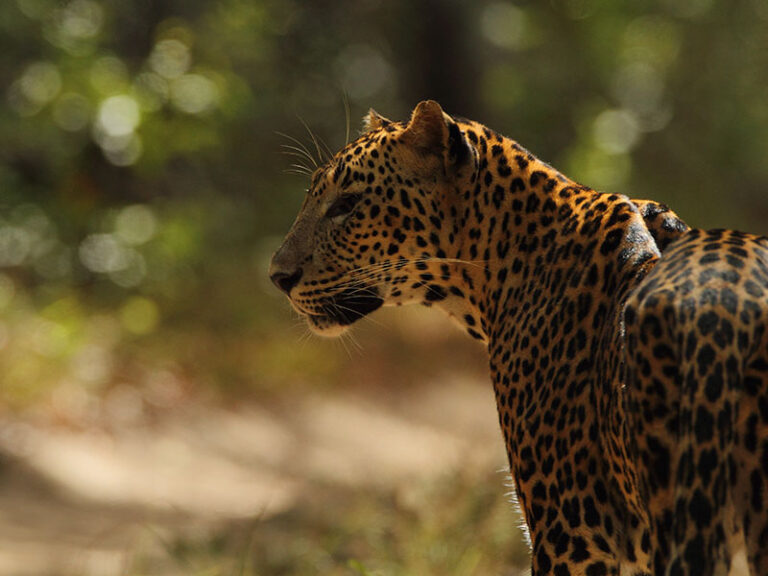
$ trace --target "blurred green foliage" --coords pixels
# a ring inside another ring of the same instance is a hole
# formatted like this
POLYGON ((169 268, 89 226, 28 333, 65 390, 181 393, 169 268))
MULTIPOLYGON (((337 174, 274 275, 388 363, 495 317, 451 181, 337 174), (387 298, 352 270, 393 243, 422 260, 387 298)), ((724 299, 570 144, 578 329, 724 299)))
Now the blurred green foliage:
POLYGON ((284 172, 292 163, 281 151, 281 130, 309 142, 299 116, 334 148, 343 144, 346 127, 345 93, 352 111, 352 134, 368 106, 399 120, 423 97, 437 98, 448 112, 477 119, 513 137, 569 175, 596 188, 666 201, 694 226, 739 228, 768 233, 768 1, 660 0, 633 3, 602 0, 501 1, 409 0, 344 2, 283 0, 8 0, 0 4, 0 209, 0 364, 4 374, 3 405, 19 407, 50 400, 77 415, 99 393, 121 381, 140 387, 150 403, 160 389, 205 386, 220 390, 266 390, 295 380, 331 380, 345 353, 324 342, 296 346, 288 306, 265 280, 268 259, 298 207, 307 181, 284 172))

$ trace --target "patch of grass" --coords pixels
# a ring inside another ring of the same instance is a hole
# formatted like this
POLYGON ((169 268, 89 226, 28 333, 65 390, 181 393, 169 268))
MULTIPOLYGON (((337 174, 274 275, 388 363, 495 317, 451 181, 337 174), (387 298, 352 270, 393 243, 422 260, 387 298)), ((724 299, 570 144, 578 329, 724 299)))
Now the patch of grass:
POLYGON ((528 551, 518 527, 520 518, 505 496, 504 477, 499 473, 480 478, 457 474, 434 481, 399 487, 395 490, 379 492, 322 487, 291 510, 272 518, 232 524, 204 537, 180 537, 166 543, 164 557, 136 558, 131 574, 156 574, 163 566, 163 572, 219 576, 306 576, 320 574, 331 576, 429 576, 518 575, 528 567, 528 551))

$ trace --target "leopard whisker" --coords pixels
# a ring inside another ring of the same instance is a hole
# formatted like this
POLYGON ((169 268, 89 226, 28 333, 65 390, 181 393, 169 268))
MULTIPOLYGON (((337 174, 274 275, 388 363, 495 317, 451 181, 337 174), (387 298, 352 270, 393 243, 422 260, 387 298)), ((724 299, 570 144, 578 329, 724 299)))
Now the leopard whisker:
POLYGON ((353 350, 355 350, 359 356, 363 356, 364 349, 362 345, 355 337, 353 331, 347 331, 341 334, 341 338, 347 338, 347 339, 353 350))
POLYGON ((345 351, 350 360, 354 359, 347 344, 344 338, 343 339, 344 334, 342 333, 339 338, 335 339, 338 341, 345 351))
POLYGON ((362 280, 369 280, 374 275, 387 272, 392 269, 401 269, 409 265, 414 265, 420 263, 445 263, 460 264, 474 266, 481 269, 486 269, 482 264, 498 261, 499 260, 483 260, 473 261, 451 258, 430 258, 422 258, 392 261, 387 261, 357 268, 346 273, 347 280, 337 283, 334 288, 351 285, 362 280))
POLYGON ((419 258, 414 258, 395 260, 388 260, 381 262, 359 267, 352 270, 348 273, 351 273, 373 269, 380 267, 399 266, 403 267, 409 265, 414 265, 420 263, 445 263, 462 264, 479 268, 484 269, 483 264, 488 264, 492 262, 498 262, 498 260, 469 260, 454 258, 421 257, 419 258))
POLYGON ((345 129, 345 148, 349 143, 351 123, 351 108, 347 92, 343 90, 343 98, 345 113, 346 128, 345 129))
POLYGON ((288 151, 281 151, 281 154, 285 155, 294 156, 296 162, 300 162, 302 166, 306 167, 309 171, 313 169, 305 163, 307 160, 305 156, 296 152, 288 151))
POLYGON ((315 335, 309 328, 305 321, 304 324, 305 331, 299 339, 300 344, 303 351, 310 340, 312 340, 315 335))
POLYGON ((311 176, 312 172, 309 168, 305 166, 300 164, 295 163, 290 165, 290 167, 296 169, 294 170, 300 171, 306 174, 311 176))
POLYGON ((295 146, 284 144, 280 146, 286 149, 281 151, 282 154, 289 155, 296 157, 302 160, 308 160, 314 164, 314 158, 309 155, 306 151, 299 148, 295 146))
MULTIPOLYGON (((338 310, 342 310, 354 313, 357 313, 357 311, 349 307, 341 305, 337 303, 333 303, 333 306, 338 310)), ((368 315, 366 315, 361 318, 368 318, 372 322, 378 326, 383 327, 383 324, 373 319, 368 315)))
MULTIPOLYGON (((298 151, 306 154, 307 160, 308 158, 316 169, 319 165, 307 148, 305 144, 296 138, 279 131, 275 133, 294 142, 297 146, 292 147, 298 151)), ((287 147, 290 145, 281 145, 287 147)))
POLYGON ((302 117, 298 116, 299 121, 302 123, 308 133, 314 144, 318 155, 318 164, 323 164, 327 161, 324 157, 323 151, 318 141, 318 139, 313 132, 306 121, 302 117))

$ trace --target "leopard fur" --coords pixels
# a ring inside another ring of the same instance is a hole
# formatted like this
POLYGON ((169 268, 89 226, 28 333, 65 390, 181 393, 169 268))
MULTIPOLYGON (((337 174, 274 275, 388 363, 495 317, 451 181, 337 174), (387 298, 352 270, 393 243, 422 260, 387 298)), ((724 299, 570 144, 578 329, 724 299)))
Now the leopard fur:
POLYGON ((692 230, 662 204, 594 191, 564 176, 513 141, 476 122, 451 118, 433 100, 419 103, 408 122, 392 122, 371 111, 365 120, 366 131, 316 172, 299 215, 271 264, 271 276, 316 333, 333 336, 381 306, 419 303, 444 309, 468 334, 486 344, 500 424, 519 501, 530 535, 533 575, 709 575, 735 573, 768 574, 768 242, 765 238, 737 232, 692 230))

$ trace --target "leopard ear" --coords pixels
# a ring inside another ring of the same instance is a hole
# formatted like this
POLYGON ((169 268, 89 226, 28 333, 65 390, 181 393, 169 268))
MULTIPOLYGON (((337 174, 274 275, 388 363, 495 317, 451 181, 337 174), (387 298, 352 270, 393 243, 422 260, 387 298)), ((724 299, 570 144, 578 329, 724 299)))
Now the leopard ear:
POLYGON ((419 103, 412 113, 411 119, 400 137, 401 141, 417 149, 424 154, 434 154, 442 157, 446 171, 457 169, 466 164, 476 157, 476 153, 457 123, 448 115, 444 112, 438 103, 432 100, 427 100, 419 103))
POLYGON ((380 115, 372 107, 363 119, 363 133, 366 133, 383 128, 392 123, 391 121, 380 115))

